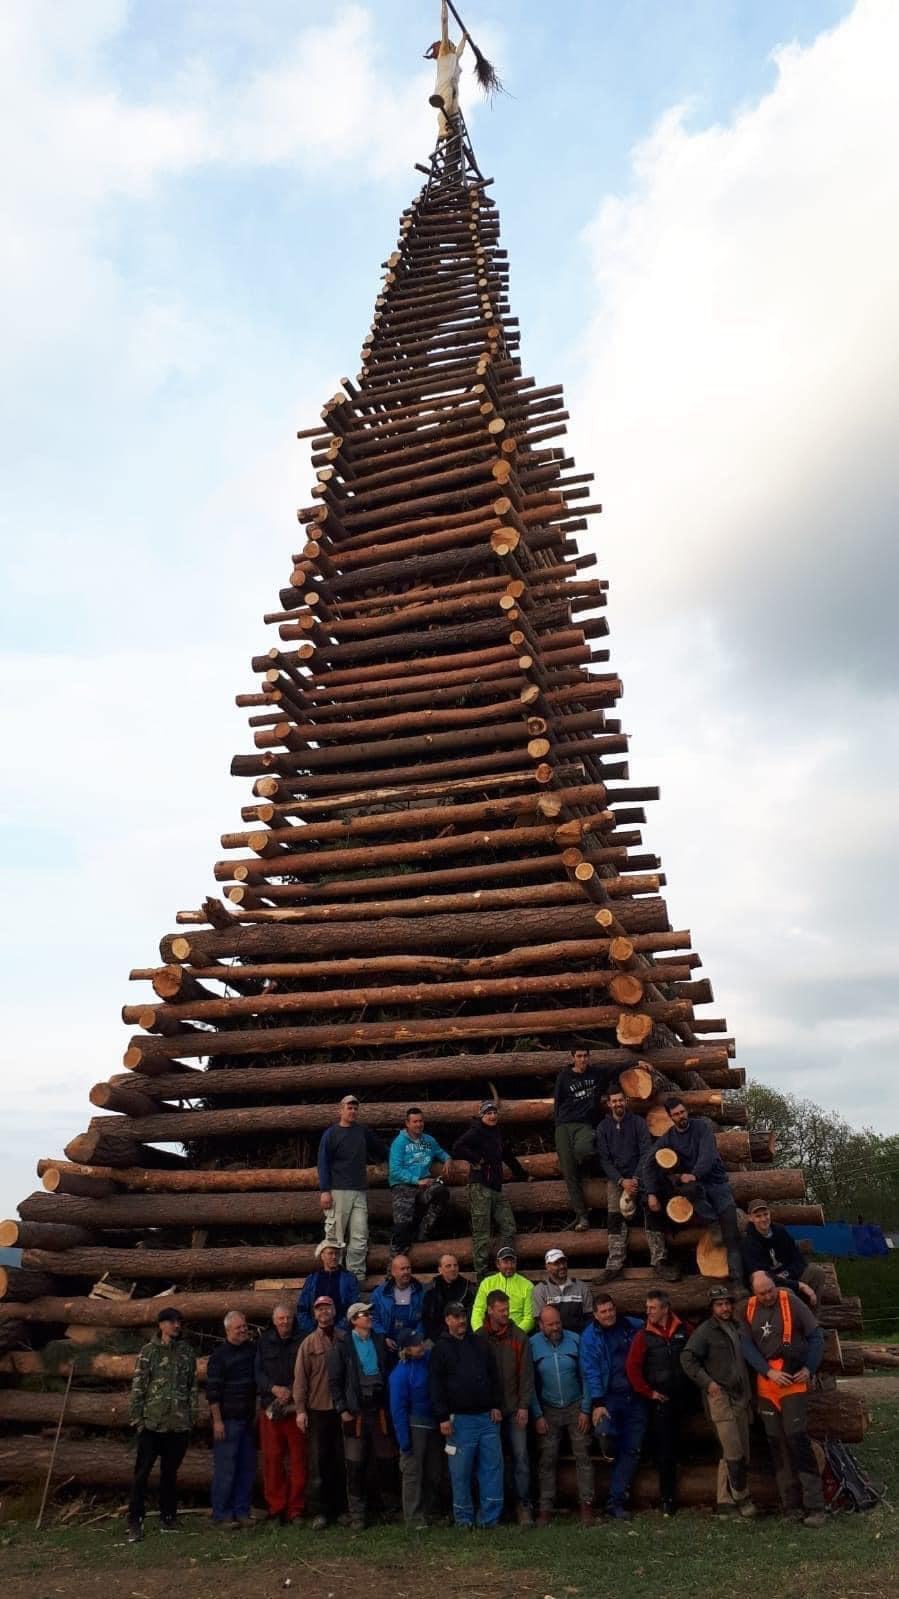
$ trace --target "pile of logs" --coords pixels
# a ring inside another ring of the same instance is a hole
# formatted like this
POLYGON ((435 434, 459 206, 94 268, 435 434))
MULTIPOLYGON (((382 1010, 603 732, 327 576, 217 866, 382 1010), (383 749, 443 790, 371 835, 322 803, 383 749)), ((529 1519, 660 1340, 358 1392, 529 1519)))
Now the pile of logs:
MULTIPOLYGON (((154 964, 136 968, 123 1067, 90 1091, 96 1114, 60 1157, 39 1162, 41 1184, 0 1232, 23 1256, 0 1276, 0 1342, 6 1351, 0 1417, 11 1434, 0 1453, 0 1477, 24 1478, 44 1468, 46 1441, 24 1430, 56 1419, 58 1395, 16 1389, 45 1371, 42 1350, 68 1330, 69 1358, 80 1357, 59 1467, 84 1481, 119 1484, 129 1468, 118 1431, 133 1353, 103 1353, 103 1340, 152 1327, 161 1294, 174 1293, 190 1327, 209 1341, 232 1305, 263 1323, 280 1293, 254 1283, 302 1279, 322 1228, 314 1160, 318 1140, 348 1088, 363 1096, 362 1120, 392 1134, 410 1101, 423 1104, 430 1128, 449 1144, 488 1094, 501 1101, 503 1123, 534 1182, 510 1185, 524 1264, 533 1271, 570 1217, 552 1140, 552 1081, 576 1044, 589 1044, 598 1063, 620 1069, 632 1106, 663 1131, 665 1091, 676 1085, 693 1109, 712 1118, 739 1202, 762 1193, 785 1221, 817 1223, 799 1172, 773 1166, 771 1136, 748 1131, 726 1022, 703 1011, 714 998, 687 930, 670 926, 658 859, 642 847, 645 805, 658 791, 628 783, 627 740, 615 711, 622 685, 607 661, 606 585, 576 540, 598 507, 562 441, 567 417, 560 385, 539 387, 522 370, 496 208, 462 129, 433 155, 422 191, 403 214, 355 379, 344 378, 309 437, 316 478, 287 581, 267 619, 277 642, 251 660, 258 684, 237 702, 251 711, 252 748, 231 767, 254 788, 213 869, 219 895, 178 914, 154 964)), ((447 1238, 465 1266, 471 1260, 462 1166, 452 1169, 445 1238, 415 1248, 414 1267, 431 1269, 447 1238)), ((370 1272, 385 1270, 391 1210, 384 1168, 372 1168, 370 1272)), ((859 1326, 859 1306, 834 1288, 823 1308, 831 1373, 845 1368, 838 1333, 859 1326)), ((674 1244, 688 1274, 674 1292, 679 1307, 698 1314, 708 1285, 691 1265, 699 1235, 686 1218, 674 1244)), ((863 1427, 859 1405, 821 1395, 819 1425, 855 1438, 863 1427)), ((564 1234, 582 1272, 603 1264, 607 1233, 564 1234)), ((639 1271, 620 1285, 621 1304, 639 1310, 646 1283, 639 1271)), ((186 1480, 206 1483, 209 1456, 201 1446, 186 1461, 186 1480)), ((604 1211, 605 1184, 592 1180, 586 1192, 597 1217, 604 1211)))

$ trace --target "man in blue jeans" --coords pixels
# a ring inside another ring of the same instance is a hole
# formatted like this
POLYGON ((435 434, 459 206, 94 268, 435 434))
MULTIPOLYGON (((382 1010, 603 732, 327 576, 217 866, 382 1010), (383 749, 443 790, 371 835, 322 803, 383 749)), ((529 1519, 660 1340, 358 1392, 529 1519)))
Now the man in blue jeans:
POLYGON ((719 1230, 726 1249, 729 1275, 742 1289, 743 1265, 736 1206, 726 1170, 718 1152, 714 1125, 707 1117, 691 1116, 682 1098, 671 1094, 664 1103, 672 1124, 643 1157, 640 1169, 642 1186, 647 1195, 647 1205, 655 1220, 673 1195, 686 1197, 692 1202, 696 1221, 719 1230), (654 1158, 664 1148, 677 1155, 677 1167, 663 1170, 654 1158))
POLYGON ((242 1311, 230 1310, 224 1318, 225 1340, 208 1359, 206 1392, 213 1424, 213 1465, 212 1504, 213 1524, 218 1527, 251 1526, 251 1503, 256 1471, 256 1449, 255 1436, 257 1397, 255 1378, 255 1348, 250 1342, 247 1321, 242 1311))
POLYGON ((591 1418, 596 1436, 605 1455, 613 1460, 606 1507, 607 1514, 614 1519, 631 1520, 628 1502, 631 1485, 636 1472, 647 1425, 647 1406, 632 1388, 626 1374, 627 1352, 642 1323, 638 1318, 619 1315, 610 1294, 601 1294, 595 1299, 592 1322, 582 1335, 580 1352, 582 1373, 591 1398, 591 1418))
POLYGON ((454 1520, 457 1526, 471 1530, 475 1523, 471 1480, 476 1474, 479 1502, 477 1525, 483 1528, 496 1526, 503 1508, 503 1462, 500 1438, 501 1406, 501 1386, 495 1360, 487 1341, 476 1338, 469 1329, 467 1314, 459 1302, 449 1302, 445 1314, 446 1330, 432 1350, 430 1369, 430 1388, 433 1410, 444 1439, 452 1490, 454 1520))

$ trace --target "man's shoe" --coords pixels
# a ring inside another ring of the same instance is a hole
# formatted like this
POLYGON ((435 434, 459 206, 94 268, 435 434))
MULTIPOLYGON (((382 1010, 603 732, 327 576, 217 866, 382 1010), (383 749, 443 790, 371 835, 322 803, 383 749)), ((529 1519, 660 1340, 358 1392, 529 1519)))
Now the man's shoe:
POLYGON ((160 1517, 160 1531, 163 1533, 177 1533, 182 1530, 181 1526, 176 1517, 160 1517))
POLYGON ((606 1513, 611 1519, 623 1521, 631 1521, 633 1518, 633 1513, 626 1507, 622 1505, 606 1505, 606 1513))
POLYGON ((548 1527, 551 1523, 551 1512, 547 1509, 541 1507, 538 1511, 536 1518, 535 1524, 537 1528, 543 1528, 548 1527))
POLYGON ((142 1541, 143 1537, 143 1525, 142 1521, 129 1521, 127 1524, 127 1539, 128 1543, 136 1543, 142 1541))
POLYGON ((601 1284, 606 1284, 622 1276, 625 1268, 623 1261, 621 1264, 610 1263, 602 1270, 597 1275, 597 1282, 601 1284))
POLYGON ((328 1524, 327 1517, 320 1513, 312 1520, 311 1526, 311 1530, 316 1531, 321 1531, 326 1529, 328 1524))
POLYGON ((589 1230, 590 1225, 588 1217, 584 1214, 580 1214, 576 1219, 573 1226, 573 1230, 577 1232, 585 1232, 589 1230))
POLYGON ((519 1504, 516 1508, 516 1516, 517 1524, 522 1527, 530 1528, 534 1526, 534 1518, 530 1506, 526 1504, 519 1504))
POLYGON ((588 1504, 582 1504, 579 1508, 579 1513, 580 1523, 582 1527, 588 1527, 594 1525, 594 1514, 592 1505, 588 1504))
POLYGON ((827 1516, 825 1510, 814 1511, 804 1514, 801 1518, 801 1524, 806 1527, 813 1528, 821 1528, 826 1524, 827 1516))
POLYGON ((738 1513, 738 1506, 732 1502, 716 1504, 715 1509, 715 1515, 723 1519, 734 1519, 738 1513))
POLYGON ((366 1526, 365 1517, 357 1516, 351 1516, 349 1525, 351 1531, 356 1532, 364 1531, 366 1526))
POLYGON ((236 1516, 234 1524, 237 1528, 246 1530, 253 1527, 254 1523, 254 1519, 252 1515, 236 1516))
POLYGON ((663 1500, 661 1506, 662 1515, 664 1519, 669 1519, 677 1513, 677 1506, 674 1500, 663 1500))
POLYGON ((745 1519, 753 1519, 758 1517, 759 1513, 758 1507, 750 1500, 744 1500, 737 1505, 737 1509, 740 1516, 745 1519))

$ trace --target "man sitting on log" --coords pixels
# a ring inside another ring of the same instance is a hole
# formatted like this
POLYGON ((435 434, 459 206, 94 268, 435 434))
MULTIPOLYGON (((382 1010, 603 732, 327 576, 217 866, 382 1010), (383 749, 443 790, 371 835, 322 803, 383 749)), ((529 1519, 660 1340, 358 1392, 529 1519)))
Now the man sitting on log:
POLYGON ((778 1288, 769 1274, 759 1271, 751 1278, 751 1294, 743 1313, 742 1349, 747 1362, 756 1374, 757 1408, 766 1433, 774 1467, 781 1507, 786 1515, 799 1515, 804 1525, 817 1529, 827 1520, 822 1485, 808 1431, 807 1413, 809 1385, 823 1358, 823 1335, 809 1307, 787 1288, 778 1288))
POLYGON ((544 1259, 547 1279, 533 1287, 533 1313, 537 1319, 546 1305, 554 1305, 559 1311, 564 1329, 580 1334, 589 1322, 592 1310, 593 1298, 592 1290, 588 1283, 569 1277, 567 1256, 561 1248, 555 1247, 545 1252, 544 1259))
POLYGON ((427 1240, 435 1230, 449 1202, 449 1194, 444 1182, 430 1175, 435 1162, 442 1163, 444 1176, 451 1158, 431 1135, 424 1132, 424 1115, 420 1108, 413 1106, 406 1110, 403 1129, 392 1141, 389 1154, 388 1179, 392 1199, 393 1231, 390 1247, 391 1254, 404 1253, 418 1240, 427 1240))
POLYGON ((583 1188, 581 1169, 591 1161, 594 1153, 594 1131, 601 1114, 601 1101, 615 1075, 612 1071, 595 1069, 591 1065, 589 1049, 579 1047, 573 1050, 571 1063, 564 1067, 557 1077, 554 1095, 555 1144, 560 1166, 574 1214, 574 1231, 586 1231, 589 1227, 588 1210, 583 1188))
POLYGON ((358 1281, 352 1273, 340 1267, 342 1247, 322 1239, 315 1247, 315 1257, 320 1263, 319 1268, 306 1277, 297 1303, 296 1316, 297 1331, 303 1336, 309 1336, 315 1329, 314 1305, 320 1298, 327 1298, 334 1305, 336 1326, 343 1330, 347 1329, 346 1312, 350 1303, 354 1302, 358 1294, 358 1281))
POLYGON ((500 1433, 502 1390, 494 1356, 487 1342, 472 1335, 463 1305, 451 1301, 446 1307, 445 1332, 433 1348, 430 1366, 431 1404, 445 1442, 452 1492, 454 1524, 471 1530, 475 1523, 472 1490, 473 1475, 477 1477, 479 1503, 477 1521, 479 1527, 495 1526, 503 1509, 503 1463, 500 1433))
POLYGON ((229 1310, 224 1317, 225 1339, 210 1355, 207 1367, 207 1395, 213 1426, 212 1519, 217 1528, 252 1525, 251 1503, 256 1472, 255 1420, 256 1413, 255 1352, 249 1340, 249 1330, 244 1312, 229 1310))
POLYGON ((367 1163, 385 1161, 388 1149, 374 1132, 358 1123, 359 1098, 353 1094, 347 1094, 340 1100, 338 1122, 327 1129, 320 1142, 318 1156, 318 1171, 321 1193, 320 1202, 325 1215, 325 1241, 346 1248, 346 1268, 361 1283, 365 1277, 368 1237, 367 1163))
POLYGON ((146 1486, 157 1456, 160 1462, 159 1498, 161 1531, 177 1531, 177 1472, 183 1460, 197 1413, 196 1357, 192 1349, 182 1341, 182 1316, 175 1306, 166 1306, 157 1313, 157 1336, 141 1348, 137 1357, 129 1403, 129 1422, 138 1430, 133 1480, 127 1518, 128 1543, 142 1540, 146 1486))
POLYGON ((371 1302, 373 1332, 384 1339, 390 1355, 396 1357, 400 1331, 413 1330, 423 1338, 422 1314, 424 1295, 423 1285, 413 1277, 411 1263, 406 1254, 396 1254, 390 1263, 389 1276, 374 1291, 371 1302))
POLYGON ((445 1332, 445 1317, 447 1305, 452 1302, 460 1303, 468 1316, 472 1313, 475 1299, 475 1286, 461 1274, 458 1259, 453 1253, 446 1251, 438 1259, 438 1270, 424 1296, 422 1315, 424 1330, 426 1339, 433 1343, 445 1332))
POLYGON ((736 1284, 741 1284, 743 1268, 736 1206, 725 1168, 717 1149, 714 1125, 707 1117, 691 1116, 681 1097, 671 1094, 664 1104, 673 1124, 651 1147, 640 1167, 641 1181, 648 1195, 647 1204, 652 1213, 660 1213, 666 1201, 675 1195, 689 1198, 696 1219, 708 1225, 719 1225, 727 1253, 728 1273, 736 1284), (654 1158, 659 1150, 670 1150, 677 1156, 677 1166, 664 1171, 654 1158))
POLYGON ((674 1515, 677 1508, 677 1476, 680 1451, 680 1430, 688 1387, 681 1360, 683 1350, 693 1329, 673 1312, 668 1294, 659 1289, 646 1294, 646 1326, 637 1333, 629 1349, 626 1364, 627 1376, 636 1393, 647 1402, 649 1427, 658 1473, 662 1513, 666 1518, 674 1515))
POLYGON ((515 1249, 506 1245, 497 1251, 496 1260, 497 1272, 483 1278, 477 1291, 471 1318, 472 1331, 477 1331, 484 1322, 488 1295, 498 1289, 509 1297, 511 1319, 523 1333, 529 1334, 533 1331, 536 1321, 533 1304, 533 1289, 531 1281, 517 1272, 517 1257, 515 1249))
POLYGON ((366 1524, 367 1502, 367 1483, 371 1478, 370 1467, 375 1461, 382 1465, 396 1460, 397 1450, 388 1422, 388 1363, 384 1338, 372 1332, 372 1313, 368 1304, 357 1302, 348 1308, 349 1335, 333 1344, 328 1355, 328 1372, 332 1401, 341 1419, 346 1473, 347 1498, 352 1530, 363 1530, 366 1524))
POLYGON ((504 1449, 505 1499, 507 1505, 514 1505, 518 1525, 532 1526, 530 1483, 530 1464, 527 1435, 528 1414, 534 1391, 533 1364, 528 1337, 511 1321, 509 1295, 501 1289, 494 1289, 486 1297, 486 1319, 476 1336, 486 1341, 493 1354, 502 1388, 501 1440, 504 1449))
POLYGON ((701 1391, 705 1410, 716 1431, 722 1454, 718 1467, 717 1506, 719 1513, 737 1512, 744 1517, 753 1517, 758 1513, 751 1499, 748 1480, 752 1410, 752 1385, 741 1345, 740 1329, 734 1318, 734 1295, 725 1285, 717 1284, 709 1290, 710 1316, 691 1334, 681 1357, 684 1373, 701 1391))
POLYGON ((628 1520, 632 1518, 628 1503, 631 1487, 638 1465, 648 1417, 646 1404, 635 1392, 627 1376, 626 1363, 629 1350, 642 1325, 638 1318, 620 1315, 610 1294, 599 1294, 594 1302, 593 1320, 582 1336, 580 1350, 582 1373, 591 1398, 591 1421, 603 1454, 613 1461, 605 1512, 613 1519, 628 1520))
POLYGON ((305 1338, 300 1346, 295 1365, 293 1392, 298 1430, 307 1437, 312 1494, 317 1506, 311 1529, 318 1531, 337 1519, 343 1508, 344 1497, 342 1432, 340 1417, 333 1404, 328 1375, 328 1357, 335 1342, 346 1335, 335 1326, 335 1306, 329 1298, 321 1295, 314 1303, 315 1330, 305 1338))
POLYGON ((547 1305, 541 1313, 539 1330, 530 1339, 534 1368, 535 1390, 531 1405, 539 1441, 539 1503, 537 1526, 549 1525, 556 1497, 558 1456, 562 1436, 566 1435, 575 1460, 577 1491, 582 1525, 590 1525, 593 1519, 594 1471, 590 1451, 590 1397, 582 1371, 579 1355, 580 1341, 576 1333, 564 1331, 557 1307, 547 1305))
POLYGON ((769 1203, 757 1197, 748 1206, 749 1224, 741 1244, 745 1283, 749 1285, 754 1272, 761 1271, 770 1275, 777 1287, 785 1287, 804 1298, 812 1309, 816 1308, 827 1275, 822 1266, 811 1263, 807 1264, 799 1245, 786 1228, 773 1223, 769 1203))
POLYGON ((480 1280, 488 1271, 490 1241, 494 1225, 502 1246, 513 1246, 516 1229, 514 1213, 502 1191, 504 1163, 520 1181, 528 1181, 528 1175, 500 1132, 498 1106, 493 1100, 481 1103, 477 1117, 453 1144, 452 1158, 467 1161, 470 1167, 468 1192, 475 1273, 480 1280))
POLYGON ((305 1435, 296 1425, 292 1391, 300 1337, 295 1330, 293 1310, 287 1305, 277 1305, 272 1312, 272 1326, 261 1335, 256 1346, 254 1371, 259 1405, 259 1439, 262 1456, 264 1493, 269 1516, 285 1525, 298 1519, 304 1514, 307 1470, 305 1435))
POLYGON ((628 1221, 633 1218, 642 1201, 651 1265, 661 1277, 669 1279, 677 1276, 676 1269, 669 1266, 665 1236, 658 1224, 656 1212, 645 1205, 646 1193, 641 1193, 640 1174, 642 1162, 649 1153, 652 1141, 644 1118, 628 1110, 626 1097, 620 1086, 615 1085, 608 1092, 608 1113, 596 1129, 595 1142, 600 1164, 607 1181, 607 1222, 609 1239, 607 1261, 600 1280, 606 1283, 620 1276, 627 1262, 628 1221))

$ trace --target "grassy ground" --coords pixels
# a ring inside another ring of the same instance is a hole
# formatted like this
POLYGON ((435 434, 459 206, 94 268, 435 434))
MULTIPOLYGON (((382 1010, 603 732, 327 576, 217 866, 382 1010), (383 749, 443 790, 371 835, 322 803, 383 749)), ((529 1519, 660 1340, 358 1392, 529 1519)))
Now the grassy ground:
POLYGON ((861 1296, 864 1309, 864 1340, 872 1343, 899 1342, 899 1251, 893 1251, 888 1256, 869 1259, 839 1259, 834 1262, 843 1294, 861 1296))
MULTIPOLYGON (((191 1516, 179 1537, 162 1538, 151 1519, 143 1545, 125 1544, 122 1521, 105 1520, 35 1533, 31 1522, 5 1520, 0 1526, 0 1596, 7 1599, 167 1599, 173 1592, 181 1599, 263 1599, 312 1588, 320 1599, 337 1599, 363 1589, 367 1599, 418 1599, 444 1589, 455 1599, 484 1594, 491 1599, 536 1599, 624 1595, 628 1599, 706 1599, 737 1599, 764 1589, 803 1599, 894 1599, 899 1589, 899 1515, 881 1508, 862 1516, 840 1515, 819 1533, 768 1516, 756 1523, 721 1521, 704 1512, 682 1513, 670 1523, 648 1513, 629 1526, 602 1524, 584 1533, 566 1517, 545 1531, 523 1533, 509 1527, 468 1536, 445 1528, 415 1536, 395 1527, 380 1527, 355 1536, 338 1527, 320 1535, 301 1528, 214 1534, 201 1516, 191 1516)), ((860 1455, 869 1474, 886 1483, 891 1497, 899 1503, 899 1399, 873 1404, 875 1424, 860 1455)))

